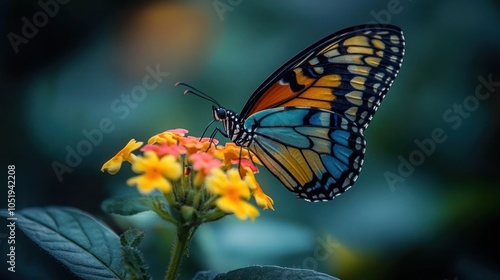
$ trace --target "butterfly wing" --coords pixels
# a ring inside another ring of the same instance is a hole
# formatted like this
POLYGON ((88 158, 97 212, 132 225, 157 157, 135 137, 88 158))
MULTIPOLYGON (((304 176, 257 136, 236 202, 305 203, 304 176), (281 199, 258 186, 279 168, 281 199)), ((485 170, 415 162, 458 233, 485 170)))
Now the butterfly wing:
POLYGON ((253 139, 249 148, 272 173, 291 191, 296 192, 298 197, 314 201, 321 200, 329 200, 349 189, 357 178, 362 166, 365 147, 365 141, 361 131, 357 128, 355 124, 339 114, 322 109, 303 107, 287 107, 263 110, 250 116, 245 122, 245 126, 253 130, 253 139))
POLYGON ((404 38, 400 28, 390 25, 369 26, 363 25, 345 29, 325 38, 302 52, 285 64, 267 79, 253 94, 243 109, 240 115, 244 119, 259 111, 271 108, 294 106, 303 106, 326 109, 342 115, 362 128, 366 127, 392 84, 401 66, 404 50, 404 38))

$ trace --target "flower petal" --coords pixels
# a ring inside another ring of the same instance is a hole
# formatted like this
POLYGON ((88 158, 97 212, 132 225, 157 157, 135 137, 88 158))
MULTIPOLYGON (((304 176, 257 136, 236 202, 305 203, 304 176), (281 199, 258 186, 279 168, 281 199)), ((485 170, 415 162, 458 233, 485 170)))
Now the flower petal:
POLYGON ((101 168, 102 172, 106 171, 110 174, 116 174, 120 169, 123 161, 127 161, 133 163, 135 159, 135 155, 131 152, 139 148, 143 145, 143 142, 138 142, 137 143, 135 139, 131 139, 126 145, 125 147, 121 149, 118 153, 105 163, 103 165, 101 168))

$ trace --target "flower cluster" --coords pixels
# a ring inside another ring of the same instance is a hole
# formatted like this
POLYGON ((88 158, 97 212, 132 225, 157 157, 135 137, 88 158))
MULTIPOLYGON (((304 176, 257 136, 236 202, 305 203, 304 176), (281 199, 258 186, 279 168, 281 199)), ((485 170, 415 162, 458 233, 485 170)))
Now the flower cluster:
POLYGON ((260 164, 257 158, 247 150, 230 143, 221 146, 216 139, 187 136, 187 129, 175 129, 165 131, 150 138, 146 145, 133 139, 129 141, 127 145, 112 158, 103 165, 101 171, 114 174, 119 171, 124 161, 132 163, 132 169, 137 175, 127 180, 127 185, 136 186, 140 193, 148 194, 157 189, 163 193, 171 207, 181 209, 191 209, 189 213, 196 212, 196 217, 204 217, 204 221, 215 220, 206 217, 218 217, 216 211, 225 214, 234 213, 236 217, 243 220, 249 218, 253 219, 260 214, 256 207, 248 202, 253 195, 257 205, 264 209, 273 209, 273 200, 263 192, 254 175, 258 170, 254 163, 260 164), (135 155, 131 153, 140 148, 142 155, 135 155))

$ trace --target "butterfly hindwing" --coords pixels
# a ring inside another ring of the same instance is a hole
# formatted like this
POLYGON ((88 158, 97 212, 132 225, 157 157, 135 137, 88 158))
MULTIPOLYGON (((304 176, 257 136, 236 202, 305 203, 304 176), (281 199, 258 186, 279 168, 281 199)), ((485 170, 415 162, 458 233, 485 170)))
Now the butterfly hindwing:
POLYGON ((361 169, 365 147, 365 141, 361 131, 350 121, 341 115, 323 109, 303 107, 288 107, 286 108, 275 108, 261 111, 249 117, 245 122, 245 126, 253 129, 253 140, 248 148, 257 155, 261 162, 290 190, 297 193, 298 197, 314 201, 321 200, 329 200, 347 190, 355 181, 361 169))
POLYGON ((301 106, 325 109, 339 114, 353 122, 361 128, 366 128, 399 71, 404 53, 404 40, 401 30, 397 27, 391 25, 375 26, 356 26, 338 32, 320 41, 302 52, 280 68, 263 83, 250 98, 241 113, 241 117, 245 118, 259 111, 271 108, 301 106))

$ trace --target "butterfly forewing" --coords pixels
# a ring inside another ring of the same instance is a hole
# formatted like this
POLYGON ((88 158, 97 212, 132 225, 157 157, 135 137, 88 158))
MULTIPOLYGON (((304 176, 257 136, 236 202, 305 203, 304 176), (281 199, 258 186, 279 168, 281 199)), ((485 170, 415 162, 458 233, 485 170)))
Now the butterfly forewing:
POLYGON ((259 111, 271 108, 297 106, 304 106, 328 110, 342 115, 351 121, 355 122, 359 128, 366 128, 373 115, 393 82, 400 68, 404 52, 404 39, 401 31, 398 27, 388 25, 375 27, 354 27, 340 31, 326 38, 307 49, 292 59, 272 75, 257 89, 243 109, 241 116, 245 118, 259 111))
POLYGON ((297 193, 298 197, 314 201, 321 200, 329 200, 347 190, 355 181, 361 169, 365 147, 364 138, 353 122, 340 115, 333 112, 321 109, 305 107, 289 107, 264 110, 253 115, 246 120, 245 126, 254 127, 253 134, 253 140, 248 148, 257 155, 263 164, 290 190, 297 193))

